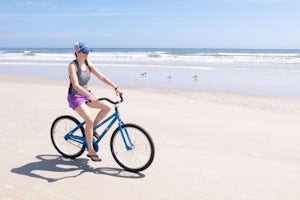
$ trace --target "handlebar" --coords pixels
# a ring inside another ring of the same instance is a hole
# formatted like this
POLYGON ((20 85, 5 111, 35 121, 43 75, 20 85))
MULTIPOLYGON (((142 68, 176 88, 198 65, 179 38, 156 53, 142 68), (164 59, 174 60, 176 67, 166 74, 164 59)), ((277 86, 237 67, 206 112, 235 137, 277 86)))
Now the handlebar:
POLYGON ((120 96, 120 100, 118 101, 113 101, 107 98, 98 98, 98 102, 99 101, 105 100, 111 103, 112 104, 116 105, 123 102, 123 94, 121 93, 118 95, 120 96))

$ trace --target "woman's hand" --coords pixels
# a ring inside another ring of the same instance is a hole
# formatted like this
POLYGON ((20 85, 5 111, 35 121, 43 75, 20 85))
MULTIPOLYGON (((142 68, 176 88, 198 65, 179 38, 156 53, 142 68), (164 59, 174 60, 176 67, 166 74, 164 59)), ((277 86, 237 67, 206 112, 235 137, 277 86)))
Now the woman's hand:
POLYGON ((117 96, 121 93, 122 93, 121 89, 117 87, 113 89, 115 89, 115 92, 117 96))
POLYGON ((98 98, 93 95, 89 95, 88 97, 91 102, 99 101, 98 100, 98 98))

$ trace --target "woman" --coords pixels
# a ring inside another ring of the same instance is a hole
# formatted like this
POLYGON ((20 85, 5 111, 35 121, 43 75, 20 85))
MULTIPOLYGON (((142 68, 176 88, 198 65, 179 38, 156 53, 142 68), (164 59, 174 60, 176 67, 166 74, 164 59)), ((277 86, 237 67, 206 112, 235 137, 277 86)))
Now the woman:
POLYGON ((112 82, 97 69, 92 63, 88 61, 88 56, 90 49, 82 42, 76 42, 74 46, 74 50, 76 59, 69 64, 68 72, 70 79, 70 84, 69 88, 68 97, 69 106, 74 110, 86 121, 85 134, 87 142, 88 148, 88 152, 87 156, 93 161, 101 161, 101 160, 94 150, 92 141, 94 136, 99 137, 98 133, 93 131, 93 127, 99 123, 107 114, 111 109, 109 105, 105 102, 101 101, 97 101, 97 97, 88 89, 88 82, 90 78, 92 72, 97 78, 113 88, 118 96, 121 92, 121 91, 116 84, 112 82), (88 107, 92 108, 101 109, 95 118, 94 118, 88 107))

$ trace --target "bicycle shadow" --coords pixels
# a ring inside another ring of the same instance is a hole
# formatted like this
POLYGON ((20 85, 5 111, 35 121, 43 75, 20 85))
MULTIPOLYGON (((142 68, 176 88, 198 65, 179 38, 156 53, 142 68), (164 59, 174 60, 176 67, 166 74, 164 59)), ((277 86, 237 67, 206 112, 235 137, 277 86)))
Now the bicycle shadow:
POLYGON ((95 168, 89 166, 88 163, 89 159, 85 158, 68 159, 61 156, 55 155, 39 155, 35 157, 40 160, 39 161, 26 164, 20 167, 12 169, 11 172, 14 173, 27 176, 34 178, 39 178, 48 181, 49 183, 61 180, 68 178, 75 178, 79 176, 84 173, 90 173, 106 175, 122 178, 128 178, 132 179, 143 178, 146 176, 141 173, 135 173, 126 171, 120 168, 103 167, 95 168), (66 175, 66 172, 74 172, 70 175, 66 175), (52 176, 50 172, 58 172, 56 173, 52 173, 52 176), (40 174, 41 170, 43 175, 40 174), (59 172, 65 172, 63 173, 57 173, 59 172))

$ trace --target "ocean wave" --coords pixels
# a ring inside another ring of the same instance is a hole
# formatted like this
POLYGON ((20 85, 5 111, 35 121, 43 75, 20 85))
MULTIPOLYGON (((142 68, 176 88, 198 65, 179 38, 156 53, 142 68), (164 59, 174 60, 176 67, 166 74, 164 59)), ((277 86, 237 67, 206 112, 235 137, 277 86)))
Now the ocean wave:
MULTIPOLYGON (((191 62, 192 64, 211 63, 258 63, 281 64, 300 64, 300 52, 278 53, 268 52, 270 53, 262 52, 202 52, 200 51, 190 52, 170 51, 166 50, 164 51, 123 51, 93 52, 90 55, 90 59, 96 62, 109 61, 113 62, 115 61, 120 62, 124 61, 129 62, 133 61, 146 62, 191 62)), ((64 61, 68 62, 75 58, 73 52, 55 53, 40 52, 34 51, 29 51, 31 56, 27 56, 30 55, 23 52, 25 51, 16 52, 12 52, 1 50, 0 53, 0 62, 10 60, 30 60, 38 62, 47 60, 52 61, 64 61)))

